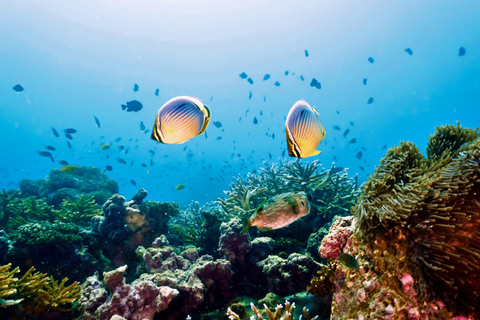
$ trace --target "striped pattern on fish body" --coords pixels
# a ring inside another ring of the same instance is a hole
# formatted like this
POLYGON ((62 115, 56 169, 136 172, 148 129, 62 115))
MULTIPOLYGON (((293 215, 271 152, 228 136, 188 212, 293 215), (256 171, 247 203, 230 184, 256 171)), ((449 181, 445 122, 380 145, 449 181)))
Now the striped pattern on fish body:
POLYGON ((155 122, 151 137, 155 140, 167 144, 178 144, 183 143, 194 137, 203 133, 207 128, 210 118, 210 110, 199 99, 185 96, 180 96, 172 99, 165 103, 159 110, 155 122))
POLYGON ((304 158, 320 154, 322 152, 316 149, 325 135, 325 131, 318 117, 318 113, 315 108, 312 108, 305 100, 301 100, 296 102, 287 115, 286 124, 286 133, 289 156, 300 158, 304 158))
POLYGON ((263 204, 259 206, 255 214, 251 218, 244 222, 245 224, 244 233, 250 226, 256 226, 261 231, 266 231, 279 229, 287 226, 299 219, 307 215, 310 211, 310 204, 305 192, 291 192, 278 195, 271 198, 263 204))

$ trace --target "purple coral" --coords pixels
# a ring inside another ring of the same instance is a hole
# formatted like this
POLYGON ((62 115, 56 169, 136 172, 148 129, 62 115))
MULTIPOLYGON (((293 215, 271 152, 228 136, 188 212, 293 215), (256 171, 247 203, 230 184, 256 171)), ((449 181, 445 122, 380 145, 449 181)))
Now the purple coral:
POLYGON ((179 294, 178 290, 165 286, 157 286, 152 281, 144 280, 137 280, 132 285, 123 283, 123 275, 127 266, 123 266, 105 274, 105 285, 112 291, 110 296, 107 300, 104 293, 106 291, 99 286, 98 279, 89 278, 84 287, 84 291, 82 297, 79 301, 79 309, 83 311, 84 319, 89 320, 111 319, 115 314, 129 320, 139 320, 152 318, 155 313, 165 310, 171 301, 179 294), (91 299, 98 296, 100 298, 91 299))

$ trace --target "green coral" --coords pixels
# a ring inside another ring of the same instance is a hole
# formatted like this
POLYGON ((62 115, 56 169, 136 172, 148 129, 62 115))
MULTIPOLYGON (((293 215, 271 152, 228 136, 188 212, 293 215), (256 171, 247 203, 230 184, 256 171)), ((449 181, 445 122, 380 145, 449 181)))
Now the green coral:
POLYGON ((55 209, 53 205, 48 205, 45 199, 37 199, 33 197, 22 199, 17 198, 9 202, 6 209, 9 216, 7 227, 7 231, 10 232, 17 230, 20 226, 30 223, 42 221, 46 221, 52 223, 57 222, 74 223, 84 227, 89 224, 91 218, 98 215, 101 215, 102 211, 95 202, 92 197, 87 198, 83 193, 76 200, 65 199, 59 209, 55 209))
POLYGON ((82 238, 79 234, 81 228, 75 224, 62 222, 52 223, 45 221, 28 223, 19 227, 16 232, 13 233, 8 237, 15 242, 15 246, 19 248, 26 246, 47 245, 63 245, 81 242, 82 238))

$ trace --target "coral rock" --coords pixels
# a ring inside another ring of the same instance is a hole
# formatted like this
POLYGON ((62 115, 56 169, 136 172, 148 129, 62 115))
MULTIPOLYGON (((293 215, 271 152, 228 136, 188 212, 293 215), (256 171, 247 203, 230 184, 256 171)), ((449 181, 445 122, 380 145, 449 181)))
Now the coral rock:
POLYGON ((336 259, 342 253, 345 246, 350 236, 352 235, 356 220, 352 215, 347 217, 339 217, 338 220, 334 221, 331 226, 328 235, 323 238, 321 245, 319 249, 319 255, 323 258, 327 258, 336 259))
POLYGON ((232 218, 229 222, 225 222, 221 224, 220 229, 221 234, 219 242, 219 247, 218 251, 222 254, 226 256, 227 260, 231 262, 240 266, 244 265, 245 256, 250 250, 250 246, 248 237, 248 233, 241 233, 243 226, 239 218, 232 218))

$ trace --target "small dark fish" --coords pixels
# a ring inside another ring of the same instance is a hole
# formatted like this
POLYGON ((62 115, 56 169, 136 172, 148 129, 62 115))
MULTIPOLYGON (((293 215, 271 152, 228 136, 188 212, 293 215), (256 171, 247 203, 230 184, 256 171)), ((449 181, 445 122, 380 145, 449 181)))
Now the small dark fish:
POLYGON ((143 163, 143 164, 140 165, 143 167, 147 167, 147 165, 143 163))
POLYGON ((309 53, 308 50, 305 50, 305 57, 309 57, 309 53))
POLYGON ((363 85, 367 85, 367 78, 363 78, 363 85))
POLYGON ((238 121, 241 122, 242 116, 241 118, 240 116, 238 121))
POLYGON ((289 75, 289 71, 287 69, 284 74, 287 76, 289 75))
POLYGON ((374 59, 371 57, 369 57, 368 60, 369 63, 374 63, 374 59))
POLYGON ((350 255, 345 253, 341 253, 338 257, 337 259, 341 262, 346 266, 353 269, 357 269, 358 266, 357 261, 354 257, 350 255))
POLYGON ((59 164, 65 166, 69 165, 69 163, 67 161, 63 160, 62 160, 58 162, 59 164))
POLYGON ((272 154, 270 152, 269 155, 270 161, 272 158, 272 154))
POLYGON ((139 127, 141 131, 144 131, 146 128, 143 122, 144 121, 140 121, 139 127))
POLYGON ((372 97, 370 97, 367 102, 367 104, 372 104, 374 102, 374 98, 372 97))
POLYGON ((210 101, 210 103, 213 99, 213 96, 211 96, 210 101))
POLYGON ((365 171, 365 170, 362 166, 358 166, 359 169, 363 171, 365 171))
POLYGON ((151 130, 147 129, 143 132, 146 134, 150 132, 150 131, 151 130))
POLYGON ((410 48, 406 48, 405 51, 407 54, 412 55, 413 53, 412 49, 410 48))
POLYGON ((219 121, 215 121, 214 123, 213 121, 213 125, 217 128, 221 128, 222 127, 222 123, 219 121))
POLYGON ((152 158, 155 154, 156 153, 152 150, 148 150, 149 152, 152 156, 152 158))
POLYGON ((271 75, 270 77, 270 74, 265 74, 263 78, 263 81, 265 81, 269 79, 270 79, 271 75))
POLYGON ((343 134, 344 137, 348 137, 347 136, 350 131, 350 129, 346 129, 344 133, 343 134))
POLYGON ((382 150, 386 150, 386 146, 387 148, 386 143, 382 148, 382 150))
POLYGON ((155 91, 155 95, 158 96, 159 96, 159 91, 158 87, 155 91))
POLYGON ((261 109, 259 113, 261 117, 262 115, 263 117, 263 111, 261 109))
POLYGON ((68 129, 64 129, 64 133, 69 134, 73 134, 77 132, 77 130, 73 128, 66 128, 68 129))
POLYGON ((464 47, 460 47, 458 54, 458 56, 463 57, 466 53, 466 49, 464 47))
POLYGON ((360 151, 356 154, 356 158, 359 159, 363 158, 362 157, 362 152, 360 151))
POLYGON ((248 114, 249 110, 248 108, 245 112, 245 116, 247 117, 247 112, 248 114))
POLYGON ((252 84, 255 82, 250 78, 248 78, 247 81, 248 83, 252 84))
POLYGON ((338 125, 334 125, 333 128, 334 129, 340 131, 341 129, 338 125))
POLYGON ((126 164, 127 162, 122 158, 117 158, 117 161, 122 164, 126 164))
POLYGON ((55 137, 59 137, 59 134, 57 130, 53 127, 51 127, 51 129, 53 133, 55 136, 55 137))
POLYGON ((300 75, 301 82, 302 81, 304 81, 304 79, 303 75, 300 75))
POLYGON ((277 81, 273 84, 278 87, 280 86, 280 82, 277 81))
POLYGON ((205 131, 205 139, 208 139, 207 131, 205 131))
POLYGON ((331 174, 334 174, 340 172, 345 168, 342 167, 335 167, 330 170, 331 174))
POLYGON ((275 139, 275 135, 276 134, 272 133, 272 139, 275 139))
POLYGON ((246 73, 244 72, 243 71, 240 75, 239 73, 239 77, 242 79, 246 79, 248 77, 246 73))
POLYGON ((46 149, 51 151, 55 151, 57 149, 55 147, 48 145, 44 147, 46 148, 46 149))
POLYGON ((134 186, 136 186, 137 185, 135 181, 132 179, 131 178, 130 183, 134 186))
POLYGON ((286 151, 285 148, 282 152, 282 156, 284 159, 286 151))
POLYGON ((220 140, 223 138, 220 136, 219 136, 215 139, 220 140))
POLYGON ((13 90, 17 92, 21 92, 25 90, 24 89, 20 84, 18 84, 14 86, 13 89, 13 90))
POLYGON ((73 140, 73 136, 71 134, 67 133, 65 133, 65 137, 71 140, 73 140))
POLYGON ((350 140, 349 143, 352 144, 356 143, 356 138, 354 138, 350 140))
POLYGON ((341 113, 337 110, 336 113, 339 114, 341 113))
POLYGON ((184 184, 180 184, 176 186, 175 189, 175 190, 179 191, 184 189, 185 187, 185 185, 184 184))
POLYGON ((253 122, 254 124, 258 124, 258 119, 255 117, 254 116, 253 122))
POLYGON ((71 143, 68 141, 67 142, 68 149, 69 147, 71 150, 72 147, 71 143))
POLYGON ((313 78, 310 84, 311 87, 314 87, 318 89, 321 89, 321 83, 319 82, 314 78, 313 78))
POLYGON ((133 87, 133 91, 136 92, 138 92, 139 88, 138 84, 136 82, 133 87))
POLYGON ((101 126, 99 119, 95 116, 94 115, 94 119, 97 127, 100 128, 101 126))
POLYGON ((112 171, 113 169, 114 168, 110 165, 107 165, 106 168, 107 171, 112 171))
POLYGON ((121 145, 118 147, 120 150, 124 150, 125 148, 125 146, 121 145))
POLYGON ((252 92, 250 90, 249 95, 249 99, 253 98, 252 97, 252 92))
POLYGON ((126 110, 128 112, 136 112, 140 111, 143 107, 143 106, 138 100, 127 101, 126 105, 124 104, 121 105, 122 109, 122 110, 126 110))
POLYGON ((40 156, 47 157, 51 158, 52 156, 52 154, 50 152, 46 151, 39 151, 38 153, 40 156))
POLYGON ((353 126, 354 126, 354 122, 352 121, 350 121, 350 125, 353 126))
POLYGON ((264 102, 266 102, 266 97, 264 95, 264 102))
POLYGON ((118 141, 122 140, 122 137, 119 137, 115 139, 115 142, 120 142, 118 141))

